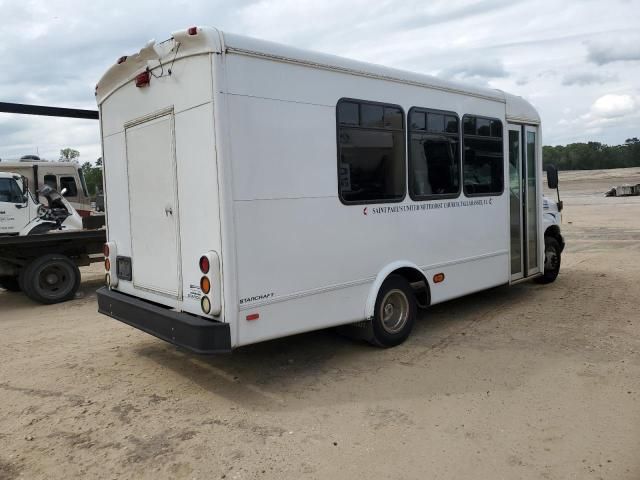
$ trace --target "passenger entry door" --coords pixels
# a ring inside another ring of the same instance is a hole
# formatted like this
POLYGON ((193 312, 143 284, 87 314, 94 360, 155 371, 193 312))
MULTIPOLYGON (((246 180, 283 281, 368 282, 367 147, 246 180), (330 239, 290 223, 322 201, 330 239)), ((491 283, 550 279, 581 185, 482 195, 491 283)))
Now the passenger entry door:
POLYGON ((537 127, 509 124, 509 185, 510 207, 510 239, 511 251, 510 264, 512 281, 533 275, 540 271, 539 261, 538 234, 538 204, 539 188, 537 175, 538 167, 538 142, 537 127))

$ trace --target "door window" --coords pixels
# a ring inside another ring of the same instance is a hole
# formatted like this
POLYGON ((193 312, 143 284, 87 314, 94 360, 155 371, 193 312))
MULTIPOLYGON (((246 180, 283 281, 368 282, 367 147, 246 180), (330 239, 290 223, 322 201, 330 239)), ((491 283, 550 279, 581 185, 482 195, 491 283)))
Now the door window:
POLYGON ((536 132, 527 130, 526 135, 526 147, 527 157, 526 161, 527 175, 527 217, 528 267, 530 271, 538 268, 538 235, 537 212, 537 200, 538 196, 537 192, 536 171, 536 132))
POLYGON ((8 178, 0 178, 0 202, 15 203, 23 203, 24 199, 21 191, 14 179, 8 178))
POLYGON ((509 190, 510 204, 510 227, 511 249, 511 275, 521 275, 522 271, 522 189, 521 159, 520 129, 516 130, 509 129, 509 178, 510 186, 509 190))

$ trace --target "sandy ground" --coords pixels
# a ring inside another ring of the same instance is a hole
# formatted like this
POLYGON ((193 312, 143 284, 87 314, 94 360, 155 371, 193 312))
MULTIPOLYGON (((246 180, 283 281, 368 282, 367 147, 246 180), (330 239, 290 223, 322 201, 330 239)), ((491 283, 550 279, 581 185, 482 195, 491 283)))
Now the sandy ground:
POLYGON ((640 169, 612 172, 576 172, 560 176, 566 208, 563 227, 568 244, 560 278, 548 287, 530 283, 495 289, 425 310, 411 338, 401 347, 383 351, 341 337, 331 331, 311 333, 240 349, 229 356, 197 357, 96 313, 95 291, 103 278, 99 267, 86 271, 80 299, 56 306, 36 306, 22 295, 0 292, 0 478, 174 478, 463 479, 639 479, 640 470, 640 198, 604 198, 600 194, 616 183, 640 183, 640 169))

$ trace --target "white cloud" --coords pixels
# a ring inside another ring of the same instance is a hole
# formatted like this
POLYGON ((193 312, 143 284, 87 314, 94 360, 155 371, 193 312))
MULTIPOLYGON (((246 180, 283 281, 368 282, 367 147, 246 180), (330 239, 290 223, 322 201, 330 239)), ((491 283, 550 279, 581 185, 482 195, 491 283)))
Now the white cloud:
POLYGON ((591 110, 595 116, 603 118, 612 118, 624 116, 633 112, 636 108, 636 100, 630 95, 608 94, 600 97, 593 103, 591 110))

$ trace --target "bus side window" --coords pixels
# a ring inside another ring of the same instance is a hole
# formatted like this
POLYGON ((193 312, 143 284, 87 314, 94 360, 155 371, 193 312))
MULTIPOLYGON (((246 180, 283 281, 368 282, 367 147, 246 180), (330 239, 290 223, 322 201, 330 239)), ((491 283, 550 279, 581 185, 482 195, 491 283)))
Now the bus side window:
POLYGON ((45 175, 44 178, 44 184, 56 190, 58 190, 57 178, 56 175, 45 175))
POLYGON ((344 204, 399 202, 405 197, 405 166, 404 113, 399 106, 365 101, 341 99, 337 105, 338 153, 338 190, 340 199, 344 204))
POLYGON ((78 193, 76 183, 74 177, 60 177, 60 190, 67 189, 66 194, 65 192, 65 197, 76 197, 78 193))
POLYGON ((459 119, 455 113, 412 107, 409 112, 409 190, 412 200, 426 200, 436 198, 450 198, 457 197, 460 192, 460 158, 459 119))
POLYGON ((463 166, 464 192, 466 196, 489 195, 502 195, 504 188, 503 174, 504 166, 502 122, 497 119, 476 116, 466 115, 463 118, 463 166))

